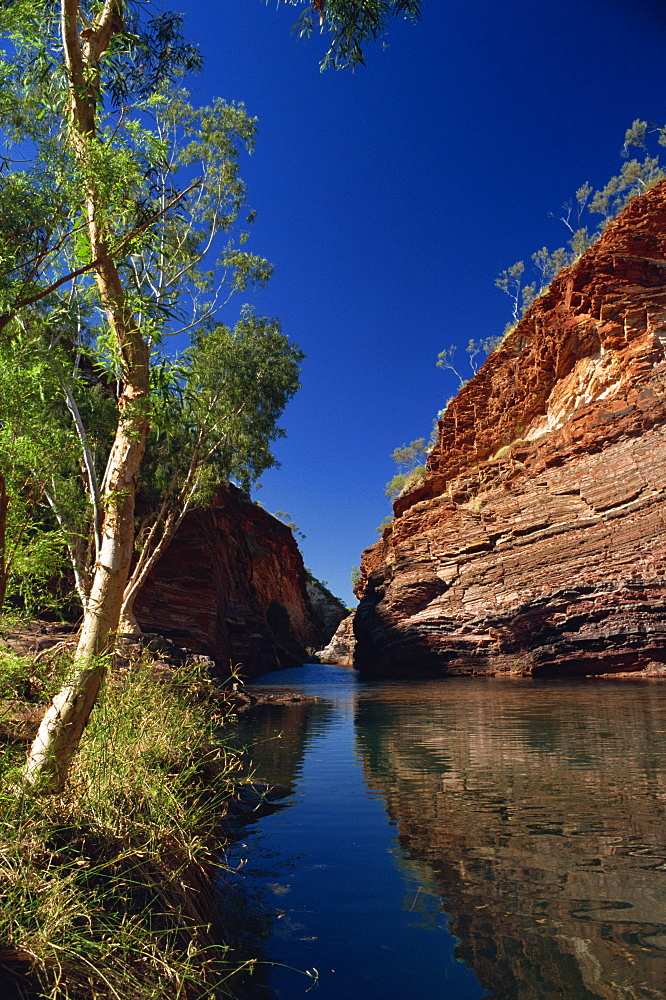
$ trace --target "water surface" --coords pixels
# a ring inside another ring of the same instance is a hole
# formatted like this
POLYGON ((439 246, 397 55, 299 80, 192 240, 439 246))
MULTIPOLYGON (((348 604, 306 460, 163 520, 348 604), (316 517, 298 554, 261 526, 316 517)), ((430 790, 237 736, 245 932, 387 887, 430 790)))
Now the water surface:
POLYGON ((360 682, 345 668, 309 666, 262 677, 261 686, 289 688, 322 698, 319 703, 272 709, 241 725, 241 738, 254 740, 253 759, 257 774, 291 789, 282 808, 249 828, 233 859, 247 858, 246 878, 271 917, 266 956, 278 965, 270 973, 270 995, 288 1000, 304 996, 311 981, 286 967, 318 970, 319 984, 310 996, 323 1000, 412 1000, 478 1000, 561 1000, 666 1000, 666 688, 661 682, 629 681, 549 682, 455 679, 414 684, 360 682))

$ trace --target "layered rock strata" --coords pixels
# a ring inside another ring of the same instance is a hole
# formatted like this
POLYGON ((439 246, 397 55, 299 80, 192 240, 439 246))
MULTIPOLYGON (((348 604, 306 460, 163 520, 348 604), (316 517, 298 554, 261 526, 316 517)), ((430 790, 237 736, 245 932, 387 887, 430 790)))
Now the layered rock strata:
POLYGON ((351 613, 341 622, 327 645, 316 653, 316 658, 319 663, 347 666, 352 666, 355 642, 353 629, 355 614, 351 613))
POLYGON ((315 649, 328 640, 338 621, 347 613, 343 605, 337 601, 337 621, 330 601, 311 579, 310 588, 317 592, 317 609, 313 608, 308 593, 308 581, 301 554, 289 528, 257 505, 247 501, 239 490, 232 486, 219 491, 208 508, 194 510, 186 515, 173 541, 156 566, 137 599, 134 612, 143 631, 160 633, 179 645, 213 658, 222 673, 238 667, 249 677, 278 667, 300 664, 307 656, 307 647, 315 649))
POLYGON ((449 406, 439 425, 439 441, 428 461, 426 479, 394 503, 395 520, 379 542, 364 552, 355 625, 357 666, 368 674, 495 674, 582 675, 630 671, 661 675, 666 667, 666 182, 661 182, 648 193, 635 199, 575 265, 563 271, 449 406))

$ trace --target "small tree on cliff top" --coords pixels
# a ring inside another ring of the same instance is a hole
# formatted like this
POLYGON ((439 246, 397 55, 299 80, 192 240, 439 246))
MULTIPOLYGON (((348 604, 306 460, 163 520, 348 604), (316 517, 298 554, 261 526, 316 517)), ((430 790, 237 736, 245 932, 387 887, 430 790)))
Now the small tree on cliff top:
POLYGON ((580 186, 573 198, 566 201, 557 217, 568 230, 567 244, 552 251, 545 246, 532 254, 530 259, 536 279, 524 285, 526 266, 524 261, 519 261, 500 273, 494 284, 511 299, 512 317, 504 332, 511 330, 535 299, 546 291, 555 277, 563 268, 572 264, 598 239, 607 223, 615 218, 632 198, 644 192, 653 184, 666 176, 657 149, 654 156, 650 154, 649 143, 656 138, 658 146, 666 146, 666 128, 635 120, 626 132, 622 153, 625 160, 619 173, 611 177, 604 187, 595 191, 588 182, 580 186), (642 152, 642 158, 628 158, 629 148, 639 148, 642 152))
POLYGON ((397 467, 398 473, 386 484, 385 493, 390 500, 397 498, 401 493, 419 480, 425 473, 425 466, 422 461, 430 452, 432 448, 432 441, 427 442, 423 437, 395 449, 391 456, 397 467))

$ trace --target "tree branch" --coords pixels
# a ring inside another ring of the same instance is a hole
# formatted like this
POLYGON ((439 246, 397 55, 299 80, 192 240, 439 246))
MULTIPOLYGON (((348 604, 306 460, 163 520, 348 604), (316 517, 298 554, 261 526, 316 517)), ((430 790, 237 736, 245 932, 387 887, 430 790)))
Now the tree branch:
MULTIPOLYGON (((68 273, 33 295, 21 300, 14 304, 9 312, 0 316, 0 332, 16 315, 18 310, 41 300, 66 283, 98 267, 101 262, 101 258, 96 258, 89 263, 68 273)), ((196 180, 176 196, 162 209, 128 234, 110 251, 116 255, 124 249, 129 242, 155 222, 179 201, 200 184, 201 180, 196 180)))

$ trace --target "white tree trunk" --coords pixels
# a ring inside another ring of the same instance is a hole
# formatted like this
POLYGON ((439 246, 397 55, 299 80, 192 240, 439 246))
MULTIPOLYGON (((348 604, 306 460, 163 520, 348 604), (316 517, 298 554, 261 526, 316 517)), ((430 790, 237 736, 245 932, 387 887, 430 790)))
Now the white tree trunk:
MULTIPOLYGON (((119 274, 98 220, 105 217, 99 194, 92 180, 85 195, 85 214, 99 292, 123 367, 123 388, 118 402, 119 419, 107 469, 100 545, 75 660, 75 670, 49 707, 30 752, 25 774, 29 782, 51 792, 62 789, 68 770, 107 672, 104 658, 115 640, 133 550, 135 492, 148 426, 149 402, 149 349, 128 307, 119 274)), ((96 21, 79 35, 83 23, 79 16, 79 0, 61 0, 61 24, 65 59, 69 80, 72 149, 79 162, 85 164, 96 127, 96 104, 99 82, 99 62, 113 35, 122 29, 122 16, 125 0, 106 0, 96 21)))
POLYGON ((25 780, 46 792, 60 792, 64 786, 70 765, 104 680, 106 669, 102 661, 97 660, 87 668, 83 666, 77 669, 53 700, 42 722, 29 754, 25 772, 25 780))

